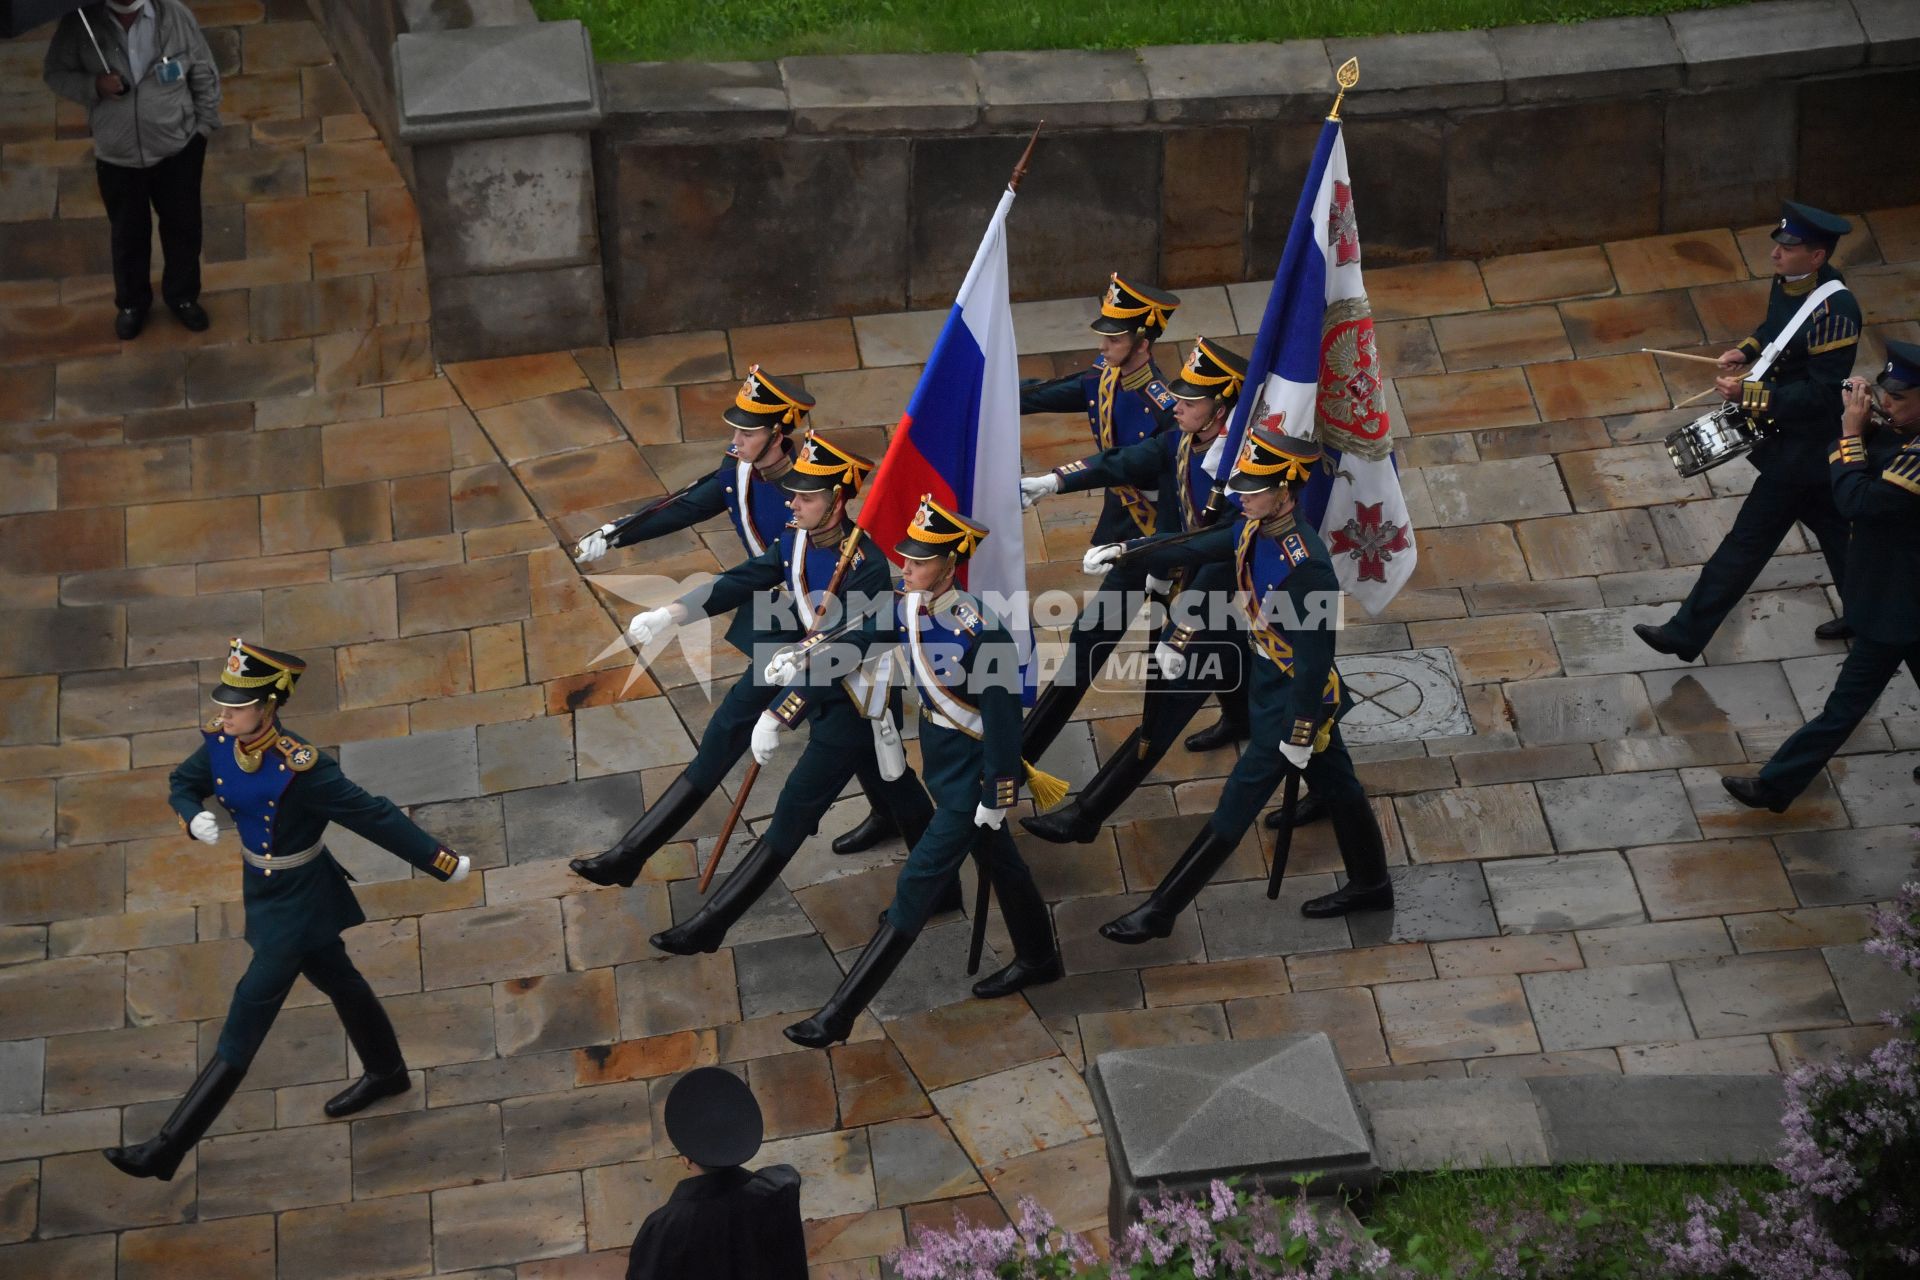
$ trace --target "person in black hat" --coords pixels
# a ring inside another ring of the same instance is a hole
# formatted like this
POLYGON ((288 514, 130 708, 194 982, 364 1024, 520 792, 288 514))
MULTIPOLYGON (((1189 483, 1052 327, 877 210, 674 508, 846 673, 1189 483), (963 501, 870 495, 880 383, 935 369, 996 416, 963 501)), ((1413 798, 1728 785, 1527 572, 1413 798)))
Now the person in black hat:
MULTIPOLYGON (((733 429, 725 458, 716 470, 687 489, 586 534, 575 548, 576 561, 590 564, 611 550, 682 530, 725 512, 732 522, 750 561, 777 546, 789 519, 788 492, 782 481, 794 464, 793 430, 804 426, 816 400, 797 384, 754 366, 721 418, 733 429)), ((631 887, 644 865, 699 809, 746 747, 752 724, 773 693, 754 689, 752 677, 762 663, 753 657, 760 644, 797 638, 778 626, 762 632, 767 620, 758 608, 737 608, 724 639, 751 659, 744 688, 737 684, 715 713, 701 742, 706 754, 676 777, 611 848, 591 858, 572 858, 569 867, 594 884, 631 887)), ((672 624, 666 608, 636 614, 627 631, 639 646, 672 624)), ((867 819, 882 822, 888 835, 898 830, 891 817, 867 819)), ((885 813, 884 803, 870 795, 877 813, 885 813)))
MULTIPOLYGON (((1203 527, 1229 419, 1243 389, 1247 362, 1235 353, 1201 337, 1172 386, 1178 430, 1122 449, 1111 449, 1021 482, 1034 501, 1053 491, 1076 492, 1118 479, 1158 489, 1162 510, 1161 529, 1170 534, 1203 527)), ((1140 786, 1204 702, 1211 687, 1221 699, 1223 720, 1235 720, 1237 736, 1245 736, 1247 653, 1237 633, 1211 631, 1195 636, 1190 650, 1171 657, 1161 649, 1149 676, 1141 724, 1069 803, 1050 812, 1021 819, 1024 828, 1052 843, 1091 842, 1104 822, 1140 786)), ((1113 567, 1127 544, 1107 543, 1093 547, 1082 561, 1085 572, 1146 574, 1145 560, 1131 556, 1120 568, 1113 567)), ((1188 594, 1231 584, 1211 581, 1216 570, 1206 569, 1207 579, 1170 574, 1188 594)))
POLYGON ((954 588, 955 573, 988 534, 986 529, 925 496, 896 554, 902 556, 904 595, 844 634, 827 633, 770 663, 766 676, 789 689, 773 706, 773 715, 785 727, 796 723, 820 696, 812 664, 834 662, 845 655, 835 642, 860 655, 895 642, 921 700, 920 741, 924 771, 937 809, 924 835, 914 843, 878 929, 830 999, 815 1015, 784 1029, 794 1043, 819 1049, 846 1039, 859 1015, 905 956, 970 852, 997 897, 1016 953, 1013 962, 973 986, 976 997, 993 998, 1059 979, 1064 973, 1046 904, 1004 823, 1017 799, 1023 778, 1038 798, 1048 796, 1059 783, 1024 764, 1019 741, 1021 666, 1012 634, 977 599, 954 588))
POLYGON ((1845 384, 1841 436, 1828 465, 1837 508, 1852 524, 1843 604, 1856 634, 1820 715, 1784 742, 1755 777, 1724 777, 1722 785, 1742 804, 1783 813, 1859 725, 1903 662, 1920 682, 1920 436, 1920 345, 1889 341, 1888 358, 1874 385, 1855 379, 1845 384))
MULTIPOLYGON (((839 682, 826 686, 811 708, 809 745, 783 784, 772 818, 743 860, 691 918, 650 938, 654 947, 680 955, 717 951, 727 932, 780 875, 850 779, 858 775, 866 792, 886 805, 891 827, 907 833, 909 846, 918 840, 932 817, 933 803, 907 763, 896 729, 902 700, 898 688, 874 689, 875 717, 870 724, 839 682)), ((788 490, 795 520, 776 545, 670 606, 675 622, 733 609, 767 588, 785 587, 797 613, 798 627, 786 637, 797 642, 808 631, 840 623, 844 615, 891 604, 893 592, 886 559, 868 535, 859 530, 839 591, 831 600, 824 595, 845 550, 847 506, 874 464, 811 433, 781 483, 788 490)), ((779 724, 767 710, 781 690, 751 669, 738 680, 730 704, 746 699, 760 711, 748 744, 761 764, 770 758, 779 724)), ((720 777, 740 754, 737 740, 720 752, 711 729, 701 740, 701 755, 725 755, 708 761, 702 776, 720 777)), ((956 881, 936 909, 957 910, 962 906, 956 881)))
MULTIPOLYGON (((1251 680, 1252 739, 1236 763, 1210 819, 1144 904, 1099 928, 1104 938, 1127 945, 1169 936, 1177 918, 1227 860, 1288 770, 1299 770, 1331 818, 1347 875, 1345 886, 1302 904, 1303 916, 1322 918, 1393 907, 1393 887, 1387 871, 1384 838, 1340 736, 1337 720, 1351 704, 1333 662, 1339 584, 1328 552, 1314 528, 1295 520, 1297 497, 1323 456, 1319 443, 1252 425, 1228 485, 1243 504, 1240 516, 1184 543, 1149 548, 1148 567, 1160 574, 1222 562, 1231 564, 1254 659, 1251 680)), ((1178 652, 1190 638, 1176 625, 1165 642, 1178 652)))
MULTIPOLYGON (((1095 447, 1103 452, 1132 446, 1174 430, 1176 400, 1154 360, 1153 348, 1180 301, 1174 294, 1130 283, 1114 272, 1091 327, 1100 337, 1100 353, 1091 368, 1052 380, 1023 383, 1020 394, 1021 414, 1084 411, 1090 421, 1095 447)), ((1111 570, 1079 613, 1058 673, 1027 714, 1022 727, 1022 750, 1029 759, 1039 760, 1068 722, 1095 673, 1100 670, 1150 587, 1144 573, 1129 565, 1111 570)), ((1164 527, 1159 508, 1167 498, 1151 486, 1109 478, 1093 535, 1095 545, 1150 535, 1164 527)))
MULTIPOLYGON (((1722 355, 1716 386, 1725 401, 1741 407, 1763 435, 1748 454, 1759 473, 1733 523, 1675 614, 1662 625, 1636 624, 1633 632, 1653 650, 1693 662, 1755 581, 1796 520, 1812 532, 1844 600, 1848 532, 1822 468, 1837 433, 1841 408, 1840 385, 1851 374, 1862 324, 1859 304, 1829 261, 1840 237, 1852 230, 1847 220, 1803 204, 1787 202, 1772 237, 1774 276, 1765 317, 1753 334, 1722 355), (1769 351, 1776 353, 1769 367, 1756 376, 1752 368, 1769 351)), ((1821 640, 1844 640, 1854 633, 1845 617, 1819 624, 1814 634, 1821 640)))
POLYGON ((369 794, 346 778, 333 758, 279 723, 277 715, 306 666, 300 658, 234 638, 213 699, 221 711, 203 726, 203 744, 170 775, 170 802, 186 835, 212 845, 220 840, 219 820, 202 803, 214 795, 234 821, 242 859, 245 936, 254 956, 235 988, 218 1043, 195 1082, 156 1136, 139 1145, 108 1148, 105 1157, 128 1175, 169 1180, 238 1087, 297 978, 304 976, 333 1002, 365 1074, 324 1104, 327 1116, 339 1118, 412 1087, 396 1035, 380 1002, 348 956, 340 935, 366 918, 323 838, 328 822, 337 823, 441 881, 458 881, 470 874, 470 859, 452 852, 404 816, 387 798, 369 794))
POLYGON ((747 1084, 720 1067, 700 1067, 679 1078, 667 1095, 663 1117, 668 1138, 694 1174, 676 1184, 667 1202, 645 1218, 630 1249, 626 1280, 807 1280, 808 1262, 800 1204, 801 1175, 791 1165, 773 1165, 751 1172, 742 1167, 760 1148, 763 1135, 763 1114, 747 1084))

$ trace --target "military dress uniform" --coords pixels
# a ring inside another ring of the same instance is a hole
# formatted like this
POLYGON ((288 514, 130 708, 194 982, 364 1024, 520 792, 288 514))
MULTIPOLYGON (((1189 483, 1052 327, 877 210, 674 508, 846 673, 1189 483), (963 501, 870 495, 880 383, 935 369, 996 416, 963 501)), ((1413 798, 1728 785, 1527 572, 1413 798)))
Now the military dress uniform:
POLYGON ((350 886, 350 878, 323 843, 327 824, 335 822, 441 881, 466 875, 469 863, 405 817, 388 799, 366 792, 347 778, 333 758, 277 722, 276 712, 306 667, 300 658, 235 639, 214 696, 223 705, 269 704, 262 730, 246 742, 224 732, 219 718, 203 725, 204 743, 170 774, 170 799, 184 831, 211 843, 216 821, 202 806, 212 795, 233 818, 240 845, 246 940, 254 953, 236 988, 214 1053, 180 1106, 155 1138, 138 1147, 109 1149, 107 1159, 130 1174, 168 1179, 243 1079, 297 977, 304 976, 333 1002, 365 1071, 361 1079, 324 1105, 328 1116, 342 1116, 410 1086, 396 1033, 375 995, 348 956, 340 935, 366 918, 350 886))
MULTIPOLYGON (((1854 732, 1903 662, 1920 682, 1920 437, 1877 430, 1871 440, 1843 436, 1830 456, 1829 471, 1835 503, 1852 528, 1843 604, 1856 634, 1820 715, 1787 739, 1755 778, 1723 778, 1726 788, 1745 804, 1784 812, 1854 732)), ((1920 397, 1920 345, 1889 342, 1889 358, 1878 379, 1880 386, 1898 395, 1920 397)))
POLYGON ((742 1166, 761 1148, 765 1120, 747 1083, 721 1067, 699 1067, 679 1078, 668 1093, 661 1118, 671 1143, 699 1172, 675 1185, 667 1202, 646 1217, 631 1246, 625 1280, 808 1280, 808 1258, 800 1202, 801 1175, 790 1165, 772 1165, 750 1172, 742 1166))
MULTIPOLYGON (((1153 359, 1125 375, 1100 355, 1088 369, 1056 379, 1024 383, 1020 392, 1021 414, 1086 412, 1096 448, 1103 452, 1126 448, 1174 430, 1174 397, 1153 359)), ((1026 717, 1021 737, 1025 756, 1038 761, 1068 722, 1089 684, 1127 628, 1129 603, 1137 603, 1147 587, 1145 572, 1131 565, 1112 569, 1077 617, 1061 667, 1026 717)), ((1132 336, 1150 342, 1158 339, 1179 302, 1175 294, 1127 283, 1115 272, 1090 329, 1103 335, 1132 336)), ((1152 477, 1145 483, 1109 482, 1092 538, 1096 545, 1149 536, 1165 526, 1160 521, 1161 496, 1152 477)))
MULTIPOLYGON (((1759 473, 1731 528, 1702 569, 1696 583, 1671 619, 1659 626, 1636 624, 1635 633, 1652 648, 1693 662, 1728 615, 1750 589, 1796 520, 1812 533, 1844 598, 1848 529, 1821 468, 1838 432, 1841 385, 1852 370, 1861 328, 1861 310, 1853 294, 1843 290, 1830 296, 1787 340, 1763 380, 1744 383, 1740 405, 1763 434, 1748 456, 1759 473)), ((1799 282, 1774 278, 1763 323, 1738 345, 1750 363, 1783 332, 1813 290, 1843 277, 1828 262, 1799 282)), ((1844 219, 1789 202, 1773 238, 1787 244, 1814 243, 1831 247, 1852 228, 1844 219)), ((1823 623, 1817 634, 1824 639, 1846 637, 1846 622, 1823 623)))
MULTIPOLYGON (((1206 700, 1210 688, 1219 693, 1226 715, 1245 722, 1247 650, 1237 631, 1197 629, 1178 632, 1185 669, 1178 677, 1167 677, 1155 667, 1148 678, 1141 723, 1070 803, 1047 813, 1024 818, 1021 824, 1038 837, 1057 843, 1092 842, 1104 822, 1145 779, 1206 700)), ((1153 484, 1161 496, 1163 516, 1160 526, 1167 534, 1202 528, 1225 440, 1225 431, 1206 441, 1178 429, 1122 449, 1112 449, 1056 469, 1067 493, 1118 480, 1153 484)), ((1231 409, 1242 391, 1247 365, 1238 355, 1201 338, 1170 390, 1179 399, 1216 401, 1231 409)), ((1164 575, 1191 597, 1209 598, 1206 593, 1231 589, 1222 566, 1204 564, 1164 575)), ((1136 557, 1126 571, 1149 574, 1148 559, 1136 557)))
MULTIPOLYGON (((920 756, 936 810, 924 834, 914 843, 876 932, 835 993, 816 1015, 785 1030, 789 1039, 812 1048, 844 1040, 858 1015, 899 964, 971 852, 997 896, 1017 955, 1012 964, 974 986, 977 996, 1001 995, 1056 979, 1063 973, 1047 908, 1004 823, 1004 813, 1017 802, 1026 772, 1020 745, 1022 668, 1010 630, 972 596, 950 587, 931 601, 909 594, 844 637, 850 648, 864 654, 893 643, 920 699, 920 756)), ((894 550, 917 560, 951 556, 956 565, 969 557, 988 531, 924 497, 907 536, 894 550)), ((772 713, 786 724, 796 723, 819 694, 797 682, 776 702, 772 713)))
MULTIPOLYGON (((650 939, 655 948, 678 954, 717 951, 729 929, 776 879, 851 779, 858 776, 868 795, 877 797, 910 844, 920 838, 933 814, 933 805, 911 767, 890 781, 882 774, 868 722, 838 683, 823 689, 808 709, 809 745, 783 785, 769 824, 739 865, 691 919, 650 939)), ((791 641, 839 620, 824 596, 842 554, 843 523, 825 531, 785 530, 777 546, 735 568, 680 602, 692 612, 709 614, 736 607, 761 590, 784 586, 796 608, 798 628, 785 636, 791 641)), ((793 491, 835 491, 849 502, 874 464, 819 437, 809 436, 783 483, 793 491)), ((885 558, 865 533, 855 530, 858 542, 837 597, 851 608, 893 603, 892 583, 885 558)), ((716 750, 711 726, 701 742, 701 753, 687 773, 716 783, 745 745, 731 737, 716 750)), ((750 689, 760 717, 781 691, 754 669, 742 676, 734 689, 750 689)), ((890 724, 898 722, 901 700, 897 689, 888 690, 890 724)), ((943 911, 961 906, 956 883, 942 904, 943 911)))
MULTIPOLYGON (((1341 590, 1329 554, 1316 531, 1287 514, 1256 522, 1243 515, 1190 541, 1151 550, 1146 560, 1157 573, 1222 561, 1231 565, 1254 658, 1249 692, 1252 738, 1232 770, 1211 818, 1143 906, 1101 927, 1102 936, 1129 945, 1170 935, 1175 921, 1234 850, 1289 768, 1298 768, 1331 817, 1349 882, 1342 889, 1303 904, 1303 914, 1319 917, 1392 906, 1382 835, 1339 732, 1338 719, 1349 704, 1334 663, 1336 637, 1328 604, 1341 590)), ((1322 455, 1317 443, 1257 427, 1252 428, 1229 485, 1238 494, 1261 492, 1284 484, 1297 493, 1322 455)))
MULTIPOLYGON (((668 504, 601 527, 580 543, 582 560, 595 559, 606 550, 677 532, 726 511, 751 563, 778 567, 789 516, 784 479, 792 469, 795 451, 789 436, 816 403, 803 389, 754 366, 722 419, 737 430, 772 430, 780 456, 777 464, 762 467, 739 458, 732 444, 719 468, 668 504)), ((739 595, 724 638, 750 659, 747 671, 731 688, 711 717, 696 757, 610 849, 594 857, 571 859, 569 868, 592 883, 631 887, 648 859, 694 815, 745 750, 753 723, 776 692, 757 679, 766 645, 799 638, 792 625, 768 625, 768 620, 792 613, 781 607, 782 577, 739 595)), ((895 828, 885 821, 878 824, 882 836, 895 828)))

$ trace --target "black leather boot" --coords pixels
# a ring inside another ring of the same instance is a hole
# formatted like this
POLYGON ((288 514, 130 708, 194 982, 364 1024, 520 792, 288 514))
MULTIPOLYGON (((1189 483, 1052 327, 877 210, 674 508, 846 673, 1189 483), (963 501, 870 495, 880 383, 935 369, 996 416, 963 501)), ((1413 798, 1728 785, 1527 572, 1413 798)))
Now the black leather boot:
POLYGON ((1221 716, 1211 725, 1188 736, 1183 743, 1190 752, 1206 752, 1250 738, 1250 726, 1244 716, 1234 716, 1229 709, 1223 708, 1221 716))
POLYGON ((181 1163, 229 1101, 247 1072, 232 1066, 217 1054, 213 1055, 156 1136, 134 1147, 110 1147, 102 1153, 114 1166, 128 1175, 170 1181, 181 1163))
POLYGON ((370 988, 359 982, 354 989, 334 998, 333 1003, 364 1070, 361 1077, 324 1104, 325 1114, 334 1119, 350 1115, 383 1098, 406 1092, 412 1085, 391 1021, 370 988))
POLYGON ((1667 625, 1656 626, 1643 623, 1633 625, 1632 631, 1642 642, 1659 653, 1678 657, 1687 662, 1692 662, 1698 658, 1698 651, 1687 647, 1682 637, 1670 630, 1667 625))
POLYGON ((846 1040, 858 1016, 891 975, 912 945, 914 937, 898 930, 883 916, 877 931, 827 1003, 814 1016, 783 1029, 789 1041, 806 1047, 821 1048, 846 1040))
POLYGON ((1074 799, 1047 813, 1021 818, 1021 824, 1026 830, 1042 839, 1056 844, 1088 843, 1096 839, 1106 819, 1129 797, 1151 770, 1152 763, 1141 759, 1142 729, 1136 728, 1130 736, 1109 758, 1074 799))
POLYGON ((1180 913, 1190 904, 1232 853, 1238 842, 1225 840, 1216 833, 1209 822, 1202 827, 1179 861, 1141 906, 1099 927, 1100 934, 1111 941, 1128 945, 1134 945, 1169 936, 1180 913))
POLYGON ((1789 807, 1794 797, 1781 795, 1760 777, 1741 777, 1730 776, 1722 778, 1723 787, 1740 803, 1751 808, 1764 808, 1775 813, 1784 813, 1789 807))
POLYGON ((997 881, 993 888, 1015 950, 1015 958, 1009 965, 975 983, 971 991, 976 998, 991 999, 1011 995, 1027 988, 1057 981, 1064 976, 1063 964, 1046 904, 1036 893, 1024 891, 1009 894, 997 881))
MULTIPOLYGON (((1295 829, 1317 821, 1326 816, 1327 808, 1317 794, 1309 790, 1297 799, 1293 824, 1295 829)), ((1263 821, 1267 829, 1278 830, 1282 827, 1283 808, 1276 808, 1267 813, 1263 821)))
POLYGON ((631 887, 649 858, 671 839, 711 794, 694 786, 683 774, 677 777, 612 848, 594 858, 570 860, 569 867, 573 872, 594 883, 605 886, 631 887))
MULTIPOLYGON (((1022 722, 1021 753, 1025 760, 1038 762, 1070 720, 1084 692, 1083 688, 1056 678, 1037 698, 1035 704, 1025 715, 1022 722)), ((1069 674, 1063 667, 1062 676, 1069 674)))
POLYGON ((1824 641, 1847 640, 1852 639, 1856 633, 1848 621, 1843 617, 1833 619, 1818 625, 1814 632, 1815 638, 1824 641))
POLYGON ((834 839, 830 845, 835 854, 847 855, 867 851, 882 841, 899 834, 899 829, 893 819, 880 808, 876 806, 871 808, 868 815, 857 826, 834 839))
POLYGON ((1327 805, 1347 876, 1347 883, 1332 893, 1309 900, 1302 905, 1301 914, 1309 918, 1331 918, 1359 911, 1391 909, 1394 903, 1393 886, 1386 866, 1384 840, 1370 803, 1356 788, 1355 793, 1327 805))
POLYGON ((679 955, 714 952, 723 944, 727 932, 777 879, 792 855, 780 852, 763 836, 756 841, 740 864, 688 921, 651 936, 650 944, 660 950, 679 955))

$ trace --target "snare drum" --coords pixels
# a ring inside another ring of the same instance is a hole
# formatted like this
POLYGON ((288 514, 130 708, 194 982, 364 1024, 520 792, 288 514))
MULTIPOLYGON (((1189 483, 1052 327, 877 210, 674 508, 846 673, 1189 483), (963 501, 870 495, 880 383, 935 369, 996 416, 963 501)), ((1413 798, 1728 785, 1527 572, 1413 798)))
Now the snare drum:
POLYGON ((1728 402, 1676 430, 1666 438, 1665 445, 1674 466, 1682 477, 1691 477, 1745 454, 1758 442, 1759 436, 1748 417, 1738 405, 1728 402))

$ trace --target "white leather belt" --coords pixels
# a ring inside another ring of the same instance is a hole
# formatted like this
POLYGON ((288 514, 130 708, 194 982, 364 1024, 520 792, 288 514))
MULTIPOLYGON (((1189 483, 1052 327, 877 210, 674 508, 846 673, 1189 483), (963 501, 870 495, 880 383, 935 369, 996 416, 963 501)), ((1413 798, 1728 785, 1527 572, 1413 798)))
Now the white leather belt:
POLYGON ((243 857, 248 865, 267 872, 291 870, 307 864, 319 855, 324 849, 324 840, 318 840, 307 849, 290 854, 281 855, 261 854, 243 847, 243 857))

